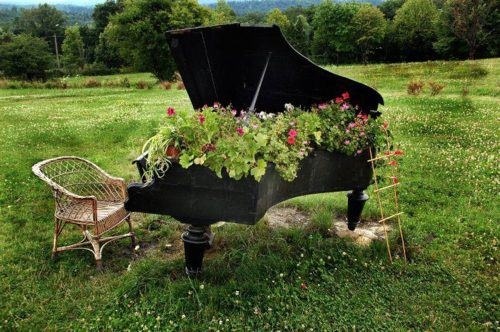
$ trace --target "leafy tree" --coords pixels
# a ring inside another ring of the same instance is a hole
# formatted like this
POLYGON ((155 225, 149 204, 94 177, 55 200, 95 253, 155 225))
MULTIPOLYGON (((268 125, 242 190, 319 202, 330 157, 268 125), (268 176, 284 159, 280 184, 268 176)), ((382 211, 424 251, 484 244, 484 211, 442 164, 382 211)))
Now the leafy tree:
POLYGON ((297 15, 296 19, 294 24, 290 26, 287 37, 293 47, 297 50, 304 55, 308 55, 310 52, 311 32, 311 28, 305 16, 301 15, 297 15))
POLYGON ((168 80, 172 78, 175 68, 174 62, 170 54, 165 32, 172 29, 200 26, 205 22, 209 15, 208 9, 201 6, 194 0, 138 0, 134 1, 125 1, 123 11, 111 17, 109 28, 110 39, 118 48, 122 57, 129 60, 136 70, 146 70, 152 72, 159 80, 168 80))
POLYGON ((94 26, 96 30, 98 35, 104 31, 109 22, 110 17, 121 11, 123 8, 123 4, 121 1, 107 0, 104 3, 95 5, 94 10, 92 16, 94 22, 94 26))
POLYGON ((106 67, 112 69, 116 69, 121 67, 126 63, 123 59, 120 54, 120 50, 117 43, 113 42, 113 27, 110 23, 106 28, 99 36, 99 41, 97 46, 95 50, 95 59, 96 63, 102 64, 106 67))
POLYGON ((386 30, 386 21, 382 12, 375 6, 367 4, 359 8, 353 18, 354 34, 355 32, 356 43, 362 56, 363 63, 367 64, 369 55, 372 54, 377 47, 381 46, 386 30))
POLYGON ((465 42, 468 48, 468 59, 474 59, 479 48, 486 40, 488 36, 488 32, 485 30, 488 14, 492 6, 491 2, 484 0, 451 0, 447 3, 450 8, 452 20, 451 28, 454 34, 461 40, 465 42))
POLYGON ((66 20, 62 12, 61 12, 54 7, 47 4, 44 4, 32 9, 22 9, 19 17, 14 21, 14 33, 22 33, 29 34, 33 36, 43 38, 48 41, 52 42, 53 35, 63 36, 66 20))
POLYGON ((386 19, 391 20, 393 19, 395 15, 397 10, 404 4, 405 0, 384 0, 378 7, 384 14, 386 19))
POLYGON ((21 34, 13 37, 10 41, 0 43, 0 70, 5 76, 18 78, 27 80, 44 79, 46 75, 45 71, 49 68, 52 62, 52 57, 46 42, 42 39, 25 34, 21 34))
POLYGON ((91 26, 86 25, 82 26, 79 26, 79 32, 83 41, 84 45, 84 58, 86 63, 91 63, 95 61, 95 49, 99 40, 99 34, 95 28, 91 26))
POLYGON ((312 50, 314 55, 325 62, 335 61, 338 64, 343 56, 345 60, 351 59, 356 47, 355 40, 354 27, 352 24, 352 20, 359 6, 358 4, 350 3, 337 3, 327 0, 319 5, 316 9, 312 24, 313 28, 313 36, 312 50))
POLYGON ((209 24, 214 25, 218 24, 222 24, 234 22, 236 21, 236 15, 232 8, 229 6, 225 0, 218 0, 216 5, 215 7, 211 12, 211 14, 209 20, 209 24))
POLYGON ((63 63, 66 68, 69 72, 74 72, 78 69, 82 69, 85 63, 84 58, 84 44, 80 32, 79 27, 76 25, 67 28, 65 32, 65 37, 64 41, 62 45, 62 57, 63 63))
POLYGON ((436 39, 436 22, 438 18, 438 11, 436 5, 430 0, 407 0, 402 7, 397 10, 394 19, 394 30, 396 34, 396 38, 402 50, 404 50, 406 59, 413 60, 417 60, 430 59, 435 55, 432 46, 436 39))
POLYGON ((265 22, 265 14, 261 12, 250 12, 238 17, 237 19, 239 22, 251 24, 260 24, 265 22))
POLYGON ((266 18, 266 23, 269 24, 274 24, 279 26, 283 31, 287 31, 288 30, 290 26, 290 22, 288 18, 280 9, 276 8, 274 8, 267 13, 266 18))

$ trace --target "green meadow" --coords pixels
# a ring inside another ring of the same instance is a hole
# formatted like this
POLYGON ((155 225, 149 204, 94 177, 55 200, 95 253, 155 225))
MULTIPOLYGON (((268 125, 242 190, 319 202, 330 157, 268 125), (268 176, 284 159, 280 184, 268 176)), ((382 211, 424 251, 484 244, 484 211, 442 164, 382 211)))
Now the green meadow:
MULTIPOLYGON (((399 165, 401 209, 405 212, 402 221, 409 258, 408 265, 401 258, 401 248, 396 231, 391 232, 391 247, 396 258, 393 264, 388 262, 385 242, 359 247, 350 240, 337 238, 328 231, 334 219, 344 217, 347 204, 344 192, 294 198, 281 204, 296 207, 312 217, 307 228, 273 228, 263 219, 255 227, 225 223, 216 229, 215 247, 206 254, 203 275, 196 280, 185 277, 182 244, 179 238, 184 226, 167 216, 136 214, 132 216, 140 246, 138 251, 132 250, 127 239, 108 245, 103 256, 104 270, 96 271, 92 254, 84 251, 63 252, 55 261, 51 259, 54 202, 49 188, 31 173, 31 166, 40 160, 63 155, 75 155, 90 159, 110 173, 132 182, 139 178, 131 161, 141 153, 142 145, 155 131, 165 115, 166 106, 189 110, 191 106, 186 90, 162 89, 149 74, 128 74, 93 78, 103 83, 100 87, 84 88, 85 78, 69 78, 67 89, 23 88, 18 84, 0 90, 0 330, 182 330, 186 331, 233 330, 329 331, 343 329, 364 330, 495 330, 500 328, 498 248, 500 232, 499 171, 500 58, 476 61, 342 66, 327 66, 329 70, 375 87, 384 97, 385 105, 380 108, 393 133, 396 146, 406 152, 399 165), (409 82, 423 82, 423 90, 416 96, 406 92, 409 82), (130 87, 106 86, 105 81, 122 80, 126 77, 131 83, 130 87), (429 81, 445 86, 437 95, 431 95, 429 81), (149 88, 137 89, 138 81, 149 82, 149 88)), ((371 187, 363 218, 370 221, 379 218, 375 197, 371 187)), ((79 240, 78 230, 67 227, 66 241, 79 240)))

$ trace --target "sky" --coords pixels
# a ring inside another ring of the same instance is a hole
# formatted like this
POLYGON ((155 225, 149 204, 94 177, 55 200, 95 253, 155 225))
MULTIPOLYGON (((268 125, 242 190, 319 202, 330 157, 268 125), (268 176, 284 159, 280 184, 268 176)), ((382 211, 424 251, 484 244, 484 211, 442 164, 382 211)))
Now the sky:
MULTIPOLYGON (((93 6, 96 4, 105 2, 105 0, 0 0, 0 4, 26 5, 31 5, 35 4, 47 3, 52 5, 61 4, 67 5, 84 6, 93 6)), ((199 2, 204 4, 209 3, 216 2, 216 0, 199 0, 199 2)))

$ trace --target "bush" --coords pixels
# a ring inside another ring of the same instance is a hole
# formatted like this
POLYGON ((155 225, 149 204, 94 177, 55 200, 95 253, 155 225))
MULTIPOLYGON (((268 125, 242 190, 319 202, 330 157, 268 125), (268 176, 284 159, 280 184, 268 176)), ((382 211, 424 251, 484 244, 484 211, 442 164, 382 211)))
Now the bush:
POLYGON ((118 70, 109 68, 103 64, 101 63, 94 63, 92 64, 88 64, 84 66, 80 73, 85 76, 91 76, 106 75, 113 74, 118 72, 118 70))
POLYGON ((463 63, 455 68, 450 74, 449 77, 453 79, 478 79, 484 77, 488 74, 488 70, 483 67, 479 64, 473 63, 463 63))
POLYGON ((83 84, 84 87, 86 88, 90 88, 101 87, 101 82, 94 78, 88 78, 83 84))
POLYGON ((407 86, 407 90, 408 94, 413 95, 418 95, 422 92, 424 85, 425 84, 421 81, 411 81, 407 86))
POLYGON ((19 78, 23 80, 34 80, 46 78, 46 70, 48 70, 52 62, 52 57, 47 44, 43 39, 24 34, 13 36, 11 41, 0 44, 0 69, 6 77, 19 78))
POLYGON ((136 88, 139 89, 151 89, 152 87, 153 86, 149 83, 143 80, 139 80, 136 84, 136 88))
POLYGON ((429 81, 428 84, 430 89, 430 93, 432 97, 433 96, 437 95, 442 91, 445 86, 446 85, 442 84, 433 81, 429 81))
POLYGON ((62 80, 50 80, 44 83, 43 88, 52 89, 66 89, 68 88, 68 84, 66 81, 62 80))
POLYGON ((163 89, 167 90, 170 90, 172 87, 172 83, 168 81, 162 81, 161 83, 160 81, 160 85, 163 89))
POLYGON ((130 86, 130 82, 128 78, 126 77, 124 77, 124 78, 112 80, 105 81, 105 82, 103 85, 107 87, 120 87, 129 88, 130 86))

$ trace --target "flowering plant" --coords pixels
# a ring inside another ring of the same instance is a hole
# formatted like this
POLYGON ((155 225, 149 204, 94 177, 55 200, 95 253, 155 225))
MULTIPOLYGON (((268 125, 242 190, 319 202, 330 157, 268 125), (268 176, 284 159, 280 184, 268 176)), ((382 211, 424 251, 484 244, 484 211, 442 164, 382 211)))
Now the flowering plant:
POLYGON ((381 123, 362 113, 350 104, 348 92, 327 103, 315 105, 308 111, 286 103, 284 112, 278 114, 266 113, 251 113, 222 106, 216 102, 212 107, 205 106, 197 112, 179 111, 169 107, 166 112, 166 117, 157 134, 149 139, 143 149, 149 152, 148 162, 149 176, 154 172, 160 177, 172 162, 178 162, 182 167, 187 168, 194 164, 208 167, 221 177, 224 169, 231 178, 238 179, 251 174, 258 182, 265 173, 268 163, 273 163, 280 176, 288 181, 292 181, 297 175, 300 160, 304 158, 314 149, 323 149, 355 156, 372 146, 376 147, 384 142, 385 135, 381 135, 381 123))

